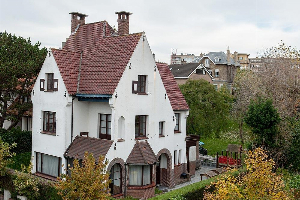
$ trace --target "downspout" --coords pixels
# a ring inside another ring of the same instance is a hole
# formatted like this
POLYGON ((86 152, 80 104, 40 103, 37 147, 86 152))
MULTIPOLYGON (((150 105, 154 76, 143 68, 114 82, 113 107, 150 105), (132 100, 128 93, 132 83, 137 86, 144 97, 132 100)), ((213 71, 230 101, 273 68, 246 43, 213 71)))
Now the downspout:
POLYGON ((73 96, 72 98, 72 102, 71 115, 71 144, 73 140, 73 102, 75 98, 73 96))

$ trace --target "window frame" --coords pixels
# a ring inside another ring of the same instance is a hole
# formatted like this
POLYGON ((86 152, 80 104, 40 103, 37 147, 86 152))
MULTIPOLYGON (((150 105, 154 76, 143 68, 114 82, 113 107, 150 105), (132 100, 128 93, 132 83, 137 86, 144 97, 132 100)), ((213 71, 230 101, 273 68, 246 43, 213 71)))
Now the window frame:
POLYGON ((41 174, 48 176, 57 178, 58 177, 61 175, 61 171, 62 161, 60 157, 55 156, 39 152, 35 152, 36 158, 36 163, 35 170, 36 168, 36 173, 41 174), (58 164, 57 168, 58 172, 58 176, 54 176, 49 174, 47 174, 43 172, 43 166, 44 162, 43 159, 44 155, 45 155, 57 158, 58 160, 58 164), (40 164, 39 161, 39 156, 41 157, 40 160, 40 164), (41 169, 39 172, 39 165, 41 169))
POLYGON ((175 113, 175 119, 176 123, 174 128, 174 132, 176 133, 180 133, 180 113, 175 113))
POLYGON ((219 77, 220 76, 219 71, 219 69, 215 69, 215 77, 219 77))
MULTIPOLYGON (((54 79, 54 73, 46 73, 46 79, 47 77, 46 82, 46 86, 44 83, 44 87, 42 90, 42 86, 40 86, 40 90, 43 91, 44 91, 46 87, 46 91, 48 92, 55 91, 58 91, 58 79, 54 79)), ((44 79, 41 80, 44 80, 45 81, 44 79)))
POLYGON ((100 139, 104 139, 111 140, 111 124, 112 119, 111 114, 104 114, 100 113, 99 116, 99 137, 100 139), (100 122, 105 121, 105 127, 102 127, 102 123, 100 122), (106 133, 101 133, 101 129, 104 128, 106 133), (102 116, 105 116, 105 120, 102 120, 102 116), (110 116, 110 121, 108 120, 109 118, 110 116), (109 126, 110 123, 110 128, 109 126), (108 134, 109 132, 110 134, 108 134))
POLYGON ((141 185, 130 185, 130 179, 129 177, 128 186, 139 187, 147 186, 152 184, 152 180, 153 176, 152 178, 153 169, 153 165, 129 165, 129 171, 128 175, 130 178, 130 175, 131 171, 130 166, 138 166, 142 167, 142 172, 141 176, 142 180, 141 181, 141 185), (150 183, 148 184, 143 185, 145 184, 143 184, 144 180, 143 181, 144 177, 144 170, 145 172, 144 168, 147 166, 151 167, 150 168, 150 183))
POLYGON ((147 130, 147 115, 136 115, 135 118, 135 137, 136 139, 141 138, 146 138, 147 130), (143 129, 144 133, 142 135, 141 133, 141 129, 143 129), (142 125, 144 124, 144 129, 142 125), (137 125, 138 127, 138 132, 137 129, 137 125), (138 118, 138 122, 137 120, 138 118))
POLYGON ((165 121, 160 121, 159 124, 159 137, 165 137, 165 121))
POLYGON ((147 75, 138 75, 138 81, 132 81, 132 93, 135 94, 146 95, 147 93, 147 75))
POLYGON ((43 111, 43 131, 41 132, 53 135, 56 135, 56 112, 48 111, 43 111), (53 122, 51 124, 50 120, 50 116, 52 116, 52 118, 53 122), (53 130, 50 130, 49 126, 50 128, 52 124, 53 130), (48 122, 45 122, 46 121, 48 122))

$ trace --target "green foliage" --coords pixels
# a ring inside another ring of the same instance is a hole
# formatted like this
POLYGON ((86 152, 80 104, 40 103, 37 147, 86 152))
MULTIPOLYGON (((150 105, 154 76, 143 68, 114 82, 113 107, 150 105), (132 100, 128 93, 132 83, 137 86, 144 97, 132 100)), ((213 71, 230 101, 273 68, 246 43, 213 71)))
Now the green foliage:
POLYGON ((21 118, 25 112, 32 108, 32 105, 30 101, 25 101, 25 97, 30 98, 31 88, 34 83, 35 78, 38 74, 45 58, 47 52, 46 48, 39 49, 40 45, 39 42, 33 45, 31 43, 30 39, 26 39, 10 34, 6 32, 0 32, 0 95, 1 93, 0 102, 0 113, 2 117, 0 120, 0 127, 3 127, 4 120, 9 120, 13 122, 10 128, 15 126, 21 118))
POLYGON ((277 125, 279 124, 280 120, 279 114, 272 104, 272 100, 268 99, 265 100, 261 98, 259 98, 254 101, 252 100, 250 103, 249 108, 246 114, 245 121, 247 125, 251 127, 252 132, 256 135, 256 139, 259 146, 260 145, 265 144, 266 146, 271 147, 275 145, 275 138, 278 132, 278 128, 277 125))
POLYGON ((13 152, 18 153, 31 152, 32 146, 32 135, 31 131, 22 131, 18 126, 17 128, 13 128, 10 130, 0 129, 0 134, 3 140, 11 145, 11 144, 16 143, 17 145, 12 150, 13 152))
POLYGON ((203 137, 215 136, 218 137, 222 131, 227 131, 230 127, 230 112, 232 101, 233 100, 230 94, 226 91, 225 87, 220 91, 216 91, 213 85, 208 82, 204 80, 189 80, 184 84, 179 86, 188 104, 190 109, 189 116, 187 120, 187 134, 197 134, 203 137))
POLYGON ((291 127, 292 131, 291 136, 292 134, 291 144, 289 148, 288 147, 287 158, 287 167, 294 171, 296 171, 300 172, 300 120, 298 120, 296 119, 291 122, 291 127))
POLYGON ((208 153, 208 155, 212 155, 213 156, 217 154, 217 152, 226 151, 228 144, 240 144, 240 142, 236 140, 228 140, 220 138, 205 138, 200 140, 205 143, 203 147, 207 149, 208 153))
POLYGON ((11 152, 11 148, 13 148, 16 144, 11 145, 11 146, 7 143, 2 141, 1 136, 0 138, 0 176, 4 176, 6 173, 6 168, 8 165, 12 163, 12 158, 15 154, 11 152))
POLYGON ((22 170, 21 172, 17 171, 15 172, 15 176, 13 181, 15 189, 19 195, 21 195, 25 196, 30 200, 34 200, 38 198, 39 198, 40 193, 39 192, 38 181, 37 177, 33 176, 30 171, 32 166, 30 164, 28 167, 22 166, 22 170))
POLYGON ((12 157, 12 160, 13 162, 7 166, 10 168, 13 169, 20 171, 21 171, 21 167, 22 165, 27 166, 31 165, 30 164, 31 158, 31 152, 26 152, 22 153, 19 153, 12 157))
POLYGON ((82 163, 82 167, 80 167, 79 162, 76 158, 73 163, 74 167, 70 167, 71 174, 69 175, 63 174, 59 177, 56 185, 55 185, 59 195, 61 195, 62 199, 66 200, 73 199, 83 199, 88 200, 101 199, 105 199, 110 196, 109 189, 109 184, 110 182, 109 175, 106 171, 107 162, 105 161, 103 156, 99 157, 98 163, 95 162, 93 155, 86 152, 82 163))

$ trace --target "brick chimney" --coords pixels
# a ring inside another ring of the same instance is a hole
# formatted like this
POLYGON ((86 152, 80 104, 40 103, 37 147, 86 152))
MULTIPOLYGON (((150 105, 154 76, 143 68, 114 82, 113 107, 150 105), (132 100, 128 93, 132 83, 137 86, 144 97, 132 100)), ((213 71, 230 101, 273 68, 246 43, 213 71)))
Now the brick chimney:
POLYGON ((118 25, 118 34, 121 35, 129 34, 129 15, 133 14, 125 11, 121 11, 119 12, 115 12, 115 14, 118 14, 118 21, 117 19, 118 25))
POLYGON ((70 12, 72 13, 68 13, 71 14, 71 33, 72 35, 75 31, 76 32, 80 25, 86 24, 85 23, 85 17, 89 16, 81 13, 75 12, 70 12))

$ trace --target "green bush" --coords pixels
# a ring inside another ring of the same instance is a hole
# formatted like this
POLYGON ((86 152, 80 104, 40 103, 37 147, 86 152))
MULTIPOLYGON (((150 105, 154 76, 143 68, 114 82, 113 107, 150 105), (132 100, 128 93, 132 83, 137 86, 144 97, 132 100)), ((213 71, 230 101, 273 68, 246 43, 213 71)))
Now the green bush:
POLYGON ((30 165, 31 157, 31 152, 24 152, 26 153, 21 153, 17 154, 13 157, 12 158, 13 163, 7 166, 12 169, 19 170, 19 171, 21 170, 21 166, 22 164, 26 166, 29 166, 30 165))
POLYGON ((32 135, 31 131, 23 131, 18 127, 19 128, 14 128, 8 131, 9 130, 4 129, 0 129, 0 135, 3 141, 9 143, 10 145, 14 143, 18 143, 16 147, 12 149, 12 152, 18 153, 31 152, 32 146, 32 135))

